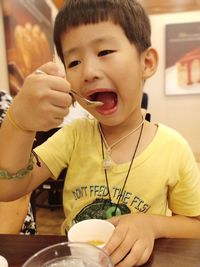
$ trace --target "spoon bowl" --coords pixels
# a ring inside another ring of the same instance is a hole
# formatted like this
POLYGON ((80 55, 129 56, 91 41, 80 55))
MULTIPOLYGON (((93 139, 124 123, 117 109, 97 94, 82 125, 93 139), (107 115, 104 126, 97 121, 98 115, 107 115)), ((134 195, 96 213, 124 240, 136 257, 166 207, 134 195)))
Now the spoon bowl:
POLYGON ((99 101, 95 101, 89 100, 84 97, 75 91, 71 89, 70 92, 72 95, 75 95, 82 99, 87 105, 94 108, 97 107, 101 106, 105 103, 99 101))

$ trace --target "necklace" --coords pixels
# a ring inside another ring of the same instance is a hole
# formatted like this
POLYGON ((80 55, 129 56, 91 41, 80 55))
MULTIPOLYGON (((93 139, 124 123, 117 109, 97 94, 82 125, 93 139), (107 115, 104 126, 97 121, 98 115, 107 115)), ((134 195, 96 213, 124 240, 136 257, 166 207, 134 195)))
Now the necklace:
POLYGON ((113 164, 112 161, 111 156, 112 148, 121 142, 129 136, 135 132, 143 125, 145 121, 145 117, 142 117, 142 121, 141 122, 137 127, 132 130, 126 135, 120 138, 112 144, 110 145, 109 146, 102 131, 100 124, 98 124, 98 126, 101 136, 106 147, 106 155, 103 159, 103 168, 109 170, 107 169, 111 169, 113 164))
MULTIPOLYGON (((138 149, 142 134, 143 130, 144 123, 144 119, 140 125, 141 128, 140 132, 135 149, 129 166, 124 182, 121 190, 120 195, 118 199, 117 204, 115 204, 110 207, 106 210, 106 218, 111 218, 112 216, 116 216, 121 215, 121 211, 119 207, 118 207, 126 185, 131 169, 133 163, 137 150, 138 149)), ((107 190, 108 190, 109 200, 106 201, 109 201, 111 204, 112 202, 111 194, 110 192, 108 178, 107 170, 105 167, 104 170, 105 175, 107 190)), ((102 153, 103 161, 104 159, 104 151, 103 140, 103 136, 100 131, 101 139, 102 153)))

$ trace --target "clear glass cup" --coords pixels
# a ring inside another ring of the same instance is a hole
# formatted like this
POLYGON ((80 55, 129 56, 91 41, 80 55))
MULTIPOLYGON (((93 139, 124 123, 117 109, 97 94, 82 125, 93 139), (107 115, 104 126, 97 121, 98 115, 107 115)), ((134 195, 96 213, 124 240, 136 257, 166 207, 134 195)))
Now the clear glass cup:
POLYGON ((64 243, 59 243, 45 248, 36 253, 25 262, 22 267, 114 267, 108 255, 101 249, 90 244, 82 242, 62 242, 64 243))

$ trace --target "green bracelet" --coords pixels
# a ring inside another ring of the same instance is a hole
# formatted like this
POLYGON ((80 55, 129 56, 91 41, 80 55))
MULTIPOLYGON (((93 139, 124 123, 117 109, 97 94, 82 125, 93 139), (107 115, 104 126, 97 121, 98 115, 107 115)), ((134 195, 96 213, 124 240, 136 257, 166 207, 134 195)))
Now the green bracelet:
POLYGON ((33 162, 34 154, 31 154, 29 161, 28 166, 26 169, 22 169, 17 172, 16 174, 10 175, 7 170, 0 170, 0 179, 4 179, 8 180, 13 179, 21 179, 25 177, 29 172, 33 170, 33 162))

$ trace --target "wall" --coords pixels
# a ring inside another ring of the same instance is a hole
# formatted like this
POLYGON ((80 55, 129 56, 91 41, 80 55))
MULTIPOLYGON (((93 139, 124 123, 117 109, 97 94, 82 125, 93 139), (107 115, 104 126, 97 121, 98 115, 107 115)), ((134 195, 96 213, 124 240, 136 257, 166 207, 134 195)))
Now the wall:
POLYGON ((192 11, 194 12, 175 13, 156 15, 152 15, 150 16, 152 28, 152 44, 158 51, 160 59, 159 62, 159 66, 156 74, 147 82, 145 86, 145 90, 149 95, 149 110, 152 115, 152 120, 156 122, 158 121, 167 125, 177 130, 187 139, 195 153, 200 153, 200 95, 192 95, 166 96, 164 89, 164 80, 165 58, 165 25, 171 23, 178 23, 198 21, 200 16, 200 11, 192 11))
POLYGON ((7 62, 5 48, 5 42, 4 33, 3 22, 2 9, 2 5, 0 0, 0 41, 0 63, 1 61, 0 68, 0 87, 1 89, 8 90, 8 81, 7 62))
MULTIPOLYGON (((160 58, 159 67, 157 73, 145 84, 145 90, 149 96, 149 110, 152 115, 152 121, 163 123, 177 130, 187 139, 195 153, 200 153, 200 95, 174 96, 166 96, 164 90, 165 42, 165 25, 168 23, 177 23, 199 21, 200 11, 194 11, 192 12, 186 12, 155 15, 150 16, 152 27, 152 45, 157 48, 160 58)), ((3 23, 2 18, 1 1, 0 4, 0 59, 1 65, 0 74, 1 72, 0 81, 0 88, 8 89, 5 46, 4 42, 3 23)), ((53 18, 56 14, 56 10, 50 0, 46 0, 52 8, 53 18)))

